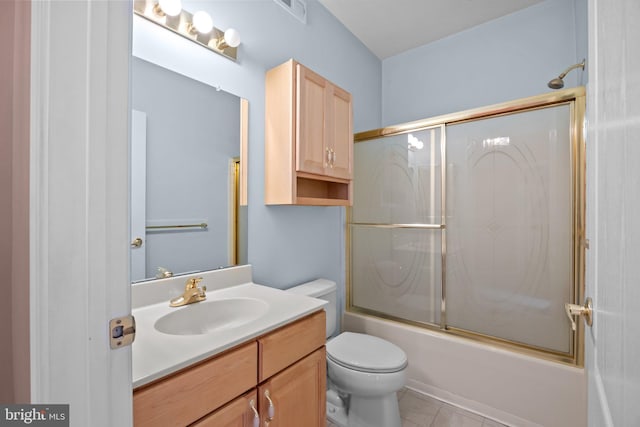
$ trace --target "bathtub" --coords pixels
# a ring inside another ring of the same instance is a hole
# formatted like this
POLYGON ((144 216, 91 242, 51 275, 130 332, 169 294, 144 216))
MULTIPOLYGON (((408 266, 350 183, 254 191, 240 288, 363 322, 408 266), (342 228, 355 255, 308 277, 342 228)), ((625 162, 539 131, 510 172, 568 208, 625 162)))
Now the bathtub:
POLYGON ((585 369, 545 360, 442 333, 360 314, 345 312, 342 324, 345 331, 366 333, 383 338, 401 347, 407 354, 409 364, 407 370, 407 387, 425 394, 511 426, 536 427, 578 427, 587 426, 587 382, 585 369))

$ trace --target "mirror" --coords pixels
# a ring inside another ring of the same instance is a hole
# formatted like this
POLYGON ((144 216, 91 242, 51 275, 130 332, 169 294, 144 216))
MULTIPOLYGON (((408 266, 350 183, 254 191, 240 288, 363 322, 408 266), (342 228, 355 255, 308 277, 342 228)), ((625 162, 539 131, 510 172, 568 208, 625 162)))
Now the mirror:
POLYGON ((246 144, 248 107, 246 100, 133 56, 131 83, 132 120, 131 157, 131 282, 214 269, 247 263, 246 144))

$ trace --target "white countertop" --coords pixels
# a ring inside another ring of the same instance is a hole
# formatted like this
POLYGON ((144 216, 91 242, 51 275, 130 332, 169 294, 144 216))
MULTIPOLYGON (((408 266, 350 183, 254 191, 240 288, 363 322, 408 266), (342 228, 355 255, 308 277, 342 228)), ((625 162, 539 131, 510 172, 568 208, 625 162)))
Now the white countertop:
POLYGON ((234 328, 198 335, 171 335, 160 332, 154 326, 156 320, 165 315, 179 310, 189 309, 189 305, 176 308, 169 307, 168 300, 151 304, 139 306, 132 311, 136 321, 136 335, 132 350, 133 358, 133 388, 141 386, 242 343, 257 337, 322 308, 326 301, 296 294, 249 282, 207 292, 207 301, 234 298, 251 298, 265 301, 268 305, 266 312, 256 320, 234 328))

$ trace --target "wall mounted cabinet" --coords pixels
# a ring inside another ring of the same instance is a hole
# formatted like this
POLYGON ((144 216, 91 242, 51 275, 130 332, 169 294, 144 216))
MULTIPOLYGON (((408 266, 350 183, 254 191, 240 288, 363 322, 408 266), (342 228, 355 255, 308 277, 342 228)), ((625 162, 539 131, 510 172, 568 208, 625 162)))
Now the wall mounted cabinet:
POLYGON ((326 427, 326 368, 325 337, 326 313, 322 310, 265 335, 251 340, 223 353, 135 390, 133 399, 135 427, 167 425, 201 427, 253 427, 258 413, 259 425, 274 427, 326 427))
POLYGON ((290 60, 268 71, 266 75, 265 122, 265 204, 326 205, 351 205, 352 199, 353 145, 352 99, 349 93, 294 60, 290 60))

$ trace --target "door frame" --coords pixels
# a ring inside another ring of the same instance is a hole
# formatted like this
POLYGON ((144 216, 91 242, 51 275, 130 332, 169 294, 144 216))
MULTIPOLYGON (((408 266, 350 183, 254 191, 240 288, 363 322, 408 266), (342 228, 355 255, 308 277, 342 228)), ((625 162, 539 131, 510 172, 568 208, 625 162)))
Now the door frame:
POLYGON ((31 53, 31 95, 30 220, 30 301, 31 403, 69 403, 71 426, 130 426, 132 422, 131 369, 131 346, 111 351, 108 336, 108 319, 131 314, 129 270, 129 68, 131 51, 132 5, 130 1, 69 1, 45 0, 32 2, 31 53))

